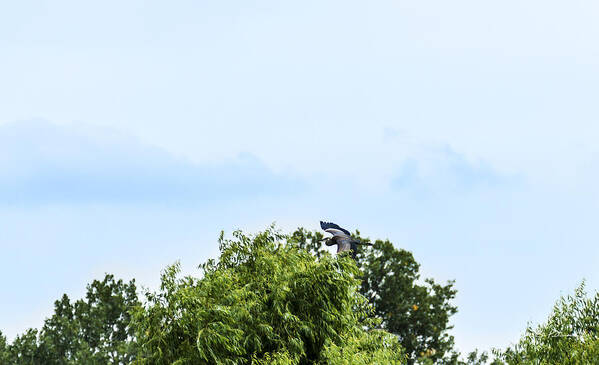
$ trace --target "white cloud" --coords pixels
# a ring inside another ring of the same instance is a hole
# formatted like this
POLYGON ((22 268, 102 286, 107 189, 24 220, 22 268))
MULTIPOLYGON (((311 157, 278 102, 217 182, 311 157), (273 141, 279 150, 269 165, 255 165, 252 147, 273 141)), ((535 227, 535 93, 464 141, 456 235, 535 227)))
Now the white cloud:
POLYGON ((302 190, 304 185, 300 180, 275 174, 250 154, 240 154, 236 159, 217 164, 195 164, 175 157, 161 149, 146 145, 133 138, 108 130, 79 126, 58 126, 40 120, 8 124, 0 127, 0 202, 21 204, 101 202, 106 203, 191 203, 266 195, 293 194, 302 190))
POLYGON ((524 182, 515 176, 503 175, 497 172, 488 164, 483 161, 475 162, 468 161, 465 156, 456 152, 449 146, 426 150, 424 155, 409 158, 403 162, 391 181, 391 189, 416 194, 429 194, 433 193, 456 194, 472 192, 484 189, 498 189, 503 190, 524 182))

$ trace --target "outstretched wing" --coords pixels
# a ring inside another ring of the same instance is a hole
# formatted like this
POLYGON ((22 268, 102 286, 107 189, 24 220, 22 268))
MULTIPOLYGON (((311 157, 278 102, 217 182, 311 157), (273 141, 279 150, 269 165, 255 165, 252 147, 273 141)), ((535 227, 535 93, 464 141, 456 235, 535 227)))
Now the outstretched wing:
POLYGON ((320 221, 320 225, 323 230, 327 231, 333 229, 333 230, 337 230, 342 232, 348 236, 351 236, 351 233, 345 229, 342 228, 336 224, 335 223, 327 222, 320 221))

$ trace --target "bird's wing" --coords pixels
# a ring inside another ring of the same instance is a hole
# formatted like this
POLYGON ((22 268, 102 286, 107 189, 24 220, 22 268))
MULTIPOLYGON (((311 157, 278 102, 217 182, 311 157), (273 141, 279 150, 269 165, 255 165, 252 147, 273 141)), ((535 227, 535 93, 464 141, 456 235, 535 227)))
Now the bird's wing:
POLYGON ((337 239, 338 246, 337 247, 337 253, 348 251, 352 248, 351 245, 351 239, 347 238, 341 238, 337 239))
POLYGON ((343 231, 333 228, 329 228, 324 231, 333 234, 333 236, 342 238, 343 239, 347 239, 351 237, 348 235, 343 231))
POLYGON ((342 228, 336 224, 335 223, 327 222, 320 221, 320 225, 322 229, 328 232, 333 233, 328 230, 336 230, 344 233, 345 235, 350 236, 351 236, 351 233, 345 229, 342 228))

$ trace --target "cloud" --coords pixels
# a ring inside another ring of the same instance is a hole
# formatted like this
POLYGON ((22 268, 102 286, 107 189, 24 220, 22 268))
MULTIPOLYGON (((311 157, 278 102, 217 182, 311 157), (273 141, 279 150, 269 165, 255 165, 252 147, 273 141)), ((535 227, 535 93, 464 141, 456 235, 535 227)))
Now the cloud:
POLYGON ((427 194, 432 193, 465 193, 482 189, 511 186, 519 181, 517 177, 503 175, 494 170, 491 166, 483 162, 474 163, 469 161, 465 156, 455 151, 449 146, 429 150, 415 158, 410 158, 404 161, 391 180, 392 189, 398 191, 407 191, 411 193, 427 194))
POLYGON ((79 203, 91 202, 112 203, 192 203, 269 195, 294 194, 302 190, 304 185, 300 180, 276 174, 251 154, 240 154, 236 159, 218 164, 195 164, 176 157, 161 149, 144 144, 135 138, 112 131, 76 125, 60 126, 39 120, 8 124, 0 127, 0 203, 9 204, 79 203))

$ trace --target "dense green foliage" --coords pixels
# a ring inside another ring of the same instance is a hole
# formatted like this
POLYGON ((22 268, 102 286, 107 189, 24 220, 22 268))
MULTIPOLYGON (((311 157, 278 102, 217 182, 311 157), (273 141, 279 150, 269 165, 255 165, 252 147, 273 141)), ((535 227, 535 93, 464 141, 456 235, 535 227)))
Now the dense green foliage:
POLYGON ((0 332, 0 364, 8 364, 10 359, 9 352, 9 348, 6 337, 3 335, 1 331, 0 332))
POLYGON ((599 363, 599 293, 595 293, 594 297, 588 297, 583 282, 575 291, 574 295, 563 297, 556 303, 551 314, 546 322, 535 328, 529 326, 518 344, 500 353, 503 360, 510 365, 528 364, 543 365, 558 364, 573 365, 594 364, 599 363))
POLYGON ((456 291, 453 287, 453 282, 443 285, 437 284, 431 279, 426 279, 423 284, 418 284, 419 276, 419 266, 409 251, 395 249, 389 241, 376 241, 372 250, 368 250, 361 258, 360 262, 363 271, 361 291, 374 306, 376 315, 383 319, 381 327, 399 336, 403 347, 411 354, 411 359, 418 357, 427 357, 433 360, 441 359, 453 348, 454 342, 453 337, 447 333, 450 328, 449 319, 458 309, 449 302, 455 297, 456 291))
MULTIPOLYGON (((450 303, 456 293, 452 282, 442 285, 435 283, 432 279, 420 280, 419 265, 409 251, 395 248, 391 242, 377 240, 372 247, 362 249, 357 256, 357 264, 361 271, 360 277, 362 281, 360 291, 375 309, 375 316, 381 320, 379 327, 397 335, 408 356, 409 363, 413 363, 419 358, 426 358, 436 361, 443 360, 450 363, 454 340, 448 333, 450 328, 449 319, 458 309, 450 303)), ((318 257, 325 252, 320 242, 323 237, 320 232, 311 232, 299 229, 290 236, 290 241, 302 248, 312 252, 318 257)), ((358 232, 355 237, 363 241, 358 232)))
POLYGON ((163 273, 160 292, 147 294, 147 304, 136 312, 134 322, 141 351, 138 358, 138 363, 157 364, 273 364, 327 364, 344 363, 344 359, 356 364, 379 363, 402 363, 403 353, 396 337, 385 332, 367 330, 372 324, 368 316, 370 309, 366 300, 359 292, 358 269, 349 257, 335 258, 327 254, 317 259, 307 251, 282 243, 283 237, 270 229, 254 237, 248 237, 236 231, 233 240, 220 239, 221 256, 218 261, 211 260, 202 266, 204 274, 201 279, 191 277, 177 278, 178 265, 171 266, 163 273))
POLYGON ((7 345, 5 339, 0 334, 0 354, 1 364, 14 365, 25 364, 29 365, 78 364, 125 364, 130 362, 134 355, 134 342, 131 341, 132 331, 130 325, 130 310, 139 304, 134 281, 125 284, 122 280, 115 280, 112 275, 106 275, 102 281, 94 280, 87 288, 86 298, 72 303, 66 295, 56 301, 54 314, 46 320, 41 330, 31 329, 16 338, 11 344, 7 345))
POLYGON ((250 237, 236 231, 231 239, 220 238, 220 257, 201 265, 201 276, 181 277, 178 264, 170 266, 162 273, 160 290, 146 293, 142 303, 138 299, 134 281, 126 283, 109 275, 88 285, 85 298, 73 302, 65 295, 55 302, 53 315, 45 321, 41 329, 30 329, 9 342, 0 331, 0 365, 73 364, 378 364, 461 365, 506 364, 510 365, 591 364, 599 362, 599 293, 589 298, 582 283, 572 296, 560 298, 546 322, 535 328, 529 326, 518 344, 503 350, 494 350, 495 359, 491 361, 486 353, 472 352, 462 361, 453 347, 453 338, 448 334, 450 317, 457 311, 451 302, 456 293, 452 282, 440 285, 429 279, 420 281, 419 266, 410 252, 396 248, 388 241, 375 241, 374 246, 361 249, 355 261, 346 254, 332 256, 321 247, 322 234, 299 229, 289 236, 282 235, 272 228, 250 237))

